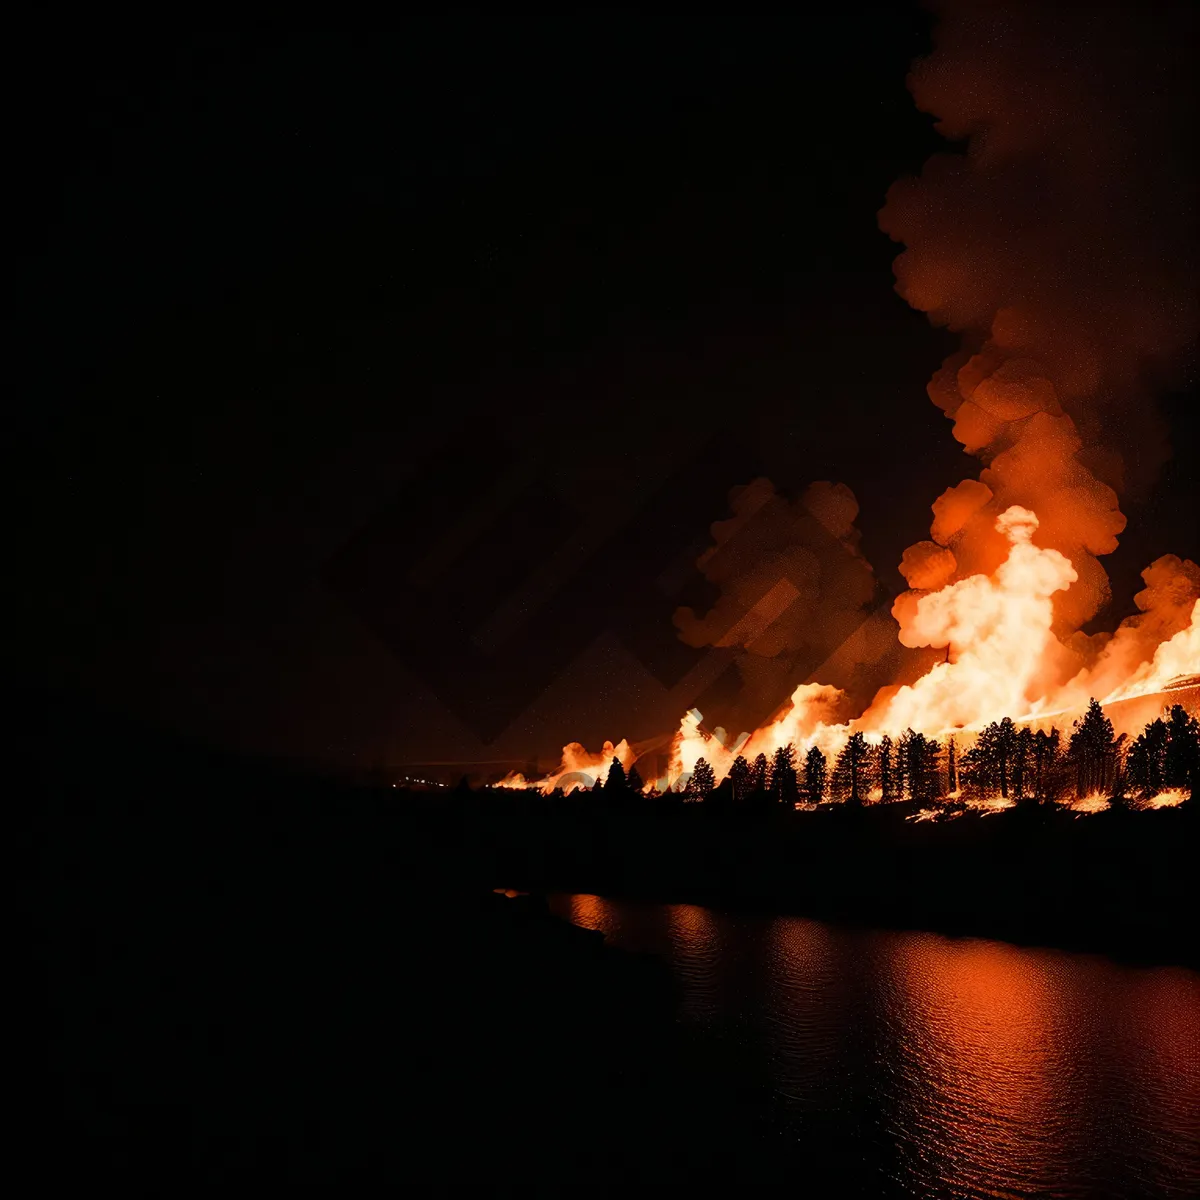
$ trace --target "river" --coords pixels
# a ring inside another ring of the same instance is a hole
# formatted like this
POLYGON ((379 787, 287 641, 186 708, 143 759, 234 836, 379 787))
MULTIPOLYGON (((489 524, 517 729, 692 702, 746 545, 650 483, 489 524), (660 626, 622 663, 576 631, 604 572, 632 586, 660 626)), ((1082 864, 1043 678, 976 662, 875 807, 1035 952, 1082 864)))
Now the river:
POLYGON ((551 897, 552 910, 624 949, 655 954, 668 963, 680 986, 679 1020, 696 1045, 739 1063, 755 1081, 771 1135, 816 1177, 842 1179, 839 1195, 1080 1198, 1200 1195, 1200 975, 1183 969, 1131 967, 1094 956, 923 933, 864 930, 793 917, 728 914, 697 906, 642 903, 578 894, 551 897))

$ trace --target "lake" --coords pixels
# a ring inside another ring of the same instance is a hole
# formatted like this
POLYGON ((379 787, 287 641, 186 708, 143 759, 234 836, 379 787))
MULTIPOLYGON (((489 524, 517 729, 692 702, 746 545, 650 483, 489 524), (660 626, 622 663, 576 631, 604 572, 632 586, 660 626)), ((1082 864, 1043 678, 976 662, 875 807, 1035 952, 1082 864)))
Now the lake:
POLYGON ((1178 968, 1129 967, 1099 957, 924 933, 863 930, 800 918, 723 913, 698 906, 643 903, 576 894, 551 896, 551 909, 578 925, 602 932, 615 947, 657 955, 669 965, 680 987, 679 1022, 699 1054, 737 1063, 755 1083, 754 1100, 767 1115, 763 1133, 814 1178, 840 1179, 837 1195, 1080 1198, 1200 1195, 1200 974, 1178 968))

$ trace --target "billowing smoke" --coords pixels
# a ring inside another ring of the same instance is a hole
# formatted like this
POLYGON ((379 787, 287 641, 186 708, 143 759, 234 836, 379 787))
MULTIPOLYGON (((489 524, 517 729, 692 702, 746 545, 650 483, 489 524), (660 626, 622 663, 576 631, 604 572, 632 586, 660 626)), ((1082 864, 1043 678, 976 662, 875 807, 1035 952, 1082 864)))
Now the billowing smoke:
MULTIPOLYGON (((1194 129, 1194 8, 1052 4, 1039 0, 953 0, 940 5, 934 53, 916 65, 908 83, 917 103, 958 148, 930 159, 920 177, 895 184, 879 217, 882 230, 907 247, 896 261, 897 289, 912 305, 961 335, 961 347, 936 373, 928 393, 953 422, 953 435, 984 469, 950 488, 934 503, 930 537, 905 551, 900 568, 910 588, 892 606, 908 660, 889 659, 884 648, 895 628, 871 611, 877 583, 858 549, 855 497, 841 485, 817 484, 791 502, 762 479, 733 492, 733 518, 713 526, 715 544, 698 563, 720 596, 707 614, 680 608, 674 622, 686 643, 733 650, 747 690, 791 698, 749 734, 729 740, 690 711, 673 741, 666 786, 688 777, 702 756, 721 779, 735 760, 791 745, 801 757, 814 745, 833 758, 855 731, 878 738, 911 728, 938 737, 1005 717, 1030 721, 1064 714, 1094 698, 1115 702, 1176 688, 1200 670, 1200 566, 1166 555, 1145 569, 1135 613, 1112 635, 1081 632, 1110 595, 1100 557, 1114 550, 1125 523, 1118 497, 1150 486, 1169 449, 1151 398, 1184 365, 1197 331, 1194 129), (861 701, 862 668, 871 662, 897 666, 871 703, 861 701)), ((581 760, 582 748, 569 746, 563 769, 581 760)))
MULTIPOLYGON (((996 530, 996 515, 1015 504, 1038 513, 1038 544, 1064 553, 1079 578, 1054 599, 1057 632, 1069 636, 1108 599, 1107 577, 1097 557, 1113 551, 1126 520, 1117 506, 1120 492, 1148 485, 1169 450, 1148 393, 1171 377, 1197 332, 1195 194, 1186 126, 1194 110, 1191 8, 1164 9, 1149 20, 1145 5, 955 2, 939 4, 934 53, 915 64, 908 83, 919 107, 937 117, 937 129, 965 150, 933 156, 918 178, 895 183, 880 214, 881 229, 908 248, 896 260, 897 289, 912 305, 962 335, 962 348, 934 375, 928 393, 954 422, 954 437, 985 465, 979 480, 963 480, 935 502, 931 538, 908 549, 900 567, 911 588, 893 609, 909 645, 921 637, 913 627, 920 596, 973 573, 994 571, 1009 549, 996 530)), ((1056 664, 1064 678, 1099 649, 1074 639, 1079 656, 1056 664)))
POLYGON ((697 561, 698 568, 721 592, 712 607, 701 616, 688 606, 678 609, 673 617, 681 640, 695 647, 713 646, 733 649, 741 681, 741 697, 734 718, 760 720, 778 707, 781 700, 862 626, 878 589, 874 572, 859 550, 858 503, 852 491, 843 484, 824 481, 813 483, 792 501, 777 492, 770 480, 761 478, 731 491, 732 518, 712 524, 714 543, 697 561))
POLYGON ((1160 647, 1194 625, 1196 605, 1200 598, 1200 566, 1170 553, 1159 558, 1141 572, 1146 587, 1134 597, 1138 613, 1125 619, 1113 636, 1097 635, 1090 641, 1098 650, 1093 663, 1078 673, 1063 690, 1057 702, 1062 705, 1080 705, 1093 695, 1102 699, 1128 685, 1142 665, 1152 661, 1160 647))

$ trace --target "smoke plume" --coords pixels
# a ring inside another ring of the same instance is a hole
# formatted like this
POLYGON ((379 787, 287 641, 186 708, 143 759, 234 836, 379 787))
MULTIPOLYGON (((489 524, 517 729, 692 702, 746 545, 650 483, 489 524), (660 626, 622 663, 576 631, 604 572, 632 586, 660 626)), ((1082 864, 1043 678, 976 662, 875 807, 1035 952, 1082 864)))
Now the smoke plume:
POLYGON ((935 504, 930 538, 906 551, 901 568, 910 587, 893 608, 907 645, 921 638, 913 626, 921 596, 968 575, 993 572, 1009 550, 996 528, 996 515, 1017 504, 1039 516, 1038 544, 1067 556, 1079 578, 1054 598, 1056 632, 1068 637, 1103 606, 1110 593, 1099 557, 1112 551, 1125 524, 1118 495, 1149 484, 1168 451, 1162 422, 1149 402, 1149 390, 1169 379, 1196 335, 1194 198, 1186 126, 1195 105, 1188 47, 1193 24, 1189 9, 1162 9, 1149 19, 1145 6, 977 2, 940 3, 934 52, 914 66, 908 84, 919 108, 936 116, 939 133, 964 147, 929 159, 919 178, 900 180, 888 191, 880 228, 907 247, 895 262, 898 292, 935 322, 962 334, 961 349, 947 360, 928 386, 930 397, 954 421, 954 437, 985 465, 979 477, 950 487, 935 504))
MULTIPOLYGON (((1118 498, 1148 488, 1169 450, 1151 399, 1184 365, 1197 330, 1194 129, 1193 8, 1050 4, 1037 0, 953 0, 940 4, 934 52, 912 69, 910 91, 954 147, 890 189, 880 227, 906 248, 896 261, 897 290, 915 307, 962 338, 927 388, 965 452, 983 463, 978 478, 963 479, 934 501, 930 537, 906 549, 900 568, 910 588, 891 606, 908 659, 862 712, 853 668, 884 661, 892 626, 871 609, 877 581, 858 549, 857 501, 842 485, 815 484, 795 502, 780 496, 766 479, 733 491, 733 518, 713 525, 714 544, 697 563, 720 595, 707 614, 678 609, 676 627, 687 644, 733 651, 746 690, 791 698, 751 732, 730 742, 692 709, 681 721, 661 788, 687 780, 702 756, 720 780, 740 753, 748 759, 791 745, 801 758, 814 746, 833 759, 857 732, 878 739, 911 729, 932 736, 978 731, 992 720, 1068 716, 1091 697, 1114 702, 1181 688, 1200 670, 1200 566, 1168 554, 1148 566, 1135 613, 1113 634, 1084 635, 1083 626, 1110 597, 1101 557, 1112 552, 1125 525, 1118 498)), ((581 760, 582 748, 570 746, 563 768, 581 760)))

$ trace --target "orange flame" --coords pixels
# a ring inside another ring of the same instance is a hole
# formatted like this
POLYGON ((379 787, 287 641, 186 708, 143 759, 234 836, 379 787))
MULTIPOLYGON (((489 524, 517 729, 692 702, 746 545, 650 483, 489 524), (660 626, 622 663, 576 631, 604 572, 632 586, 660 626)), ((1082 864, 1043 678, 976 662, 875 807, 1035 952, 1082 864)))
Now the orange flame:
POLYGON ((541 780, 527 781, 521 773, 513 772, 494 786, 513 789, 536 789, 548 794, 561 787, 565 794, 580 788, 590 788, 597 782, 606 783, 614 756, 627 772, 636 757, 627 740, 623 739, 615 745, 607 740, 599 753, 590 753, 578 741, 564 746, 559 770, 541 780))
POLYGON ((1157 809, 1169 807, 1175 807, 1185 802, 1189 797, 1189 792, 1182 788, 1175 788, 1160 793, 1150 798, 1144 802, 1144 807, 1150 809, 1157 809))
POLYGON ((1164 690, 1176 680, 1197 674, 1200 670, 1200 599, 1193 606, 1189 625, 1158 646, 1152 660, 1138 668, 1123 686, 1117 688, 1105 699, 1106 703, 1164 690))
MULTIPOLYGON (((996 518, 993 526, 1008 545, 1007 555, 990 574, 980 573, 942 584, 937 590, 906 593, 895 606, 904 645, 946 648, 948 656, 911 685, 882 689, 861 718, 847 719, 847 697, 838 688, 814 682, 799 685, 778 717, 757 730, 732 739, 719 729, 711 733, 702 728, 702 714, 694 709, 685 714, 673 741, 666 775, 646 786, 666 790, 689 778, 701 757, 708 761, 718 782, 725 778, 738 754, 752 761, 760 752, 769 759, 780 746, 794 745, 799 760, 815 745, 832 761, 853 732, 860 731, 873 743, 909 728, 935 737, 957 730, 972 731, 1003 717, 1028 720, 1075 711, 1087 703, 1089 672, 1085 668, 1061 682, 1078 661, 1055 634, 1054 596, 1069 588, 1079 576, 1063 553, 1034 543, 1040 520, 1031 510, 1013 504, 996 518)), ((1106 703, 1161 691, 1179 678, 1200 673, 1200 600, 1195 601, 1189 625, 1158 644, 1151 659, 1131 663, 1127 675, 1105 698, 1106 703)), ((606 778, 614 755, 628 769, 635 756, 627 741, 593 754, 576 742, 564 748, 560 769, 537 782, 512 774, 500 786, 571 790, 606 778)), ((1084 797, 1072 806, 1077 812, 1095 812, 1108 805, 1104 798, 1084 797)), ((1013 801, 998 797, 970 805, 989 813, 1010 807, 1013 801)), ((1159 807, 1180 802, 1160 796, 1150 806, 1159 807)), ((1103 666, 1111 678, 1112 657, 1103 666)))
POLYGON ((907 728, 934 733, 956 727, 969 727, 1007 716, 1016 717, 1027 711, 1053 645, 1053 594, 1070 586, 1078 577, 1071 563, 1058 550, 1037 548, 1031 540, 1039 525, 1034 512, 1012 505, 996 520, 995 527, 1010 543, 1008 555, 992 576, 975 574, 920 597, 902 625, 901 641, 910 646, 948 647, 951 660, 936 664, 925 676, 869 709, 863 720, 865 725, 897 733, 907 728))

